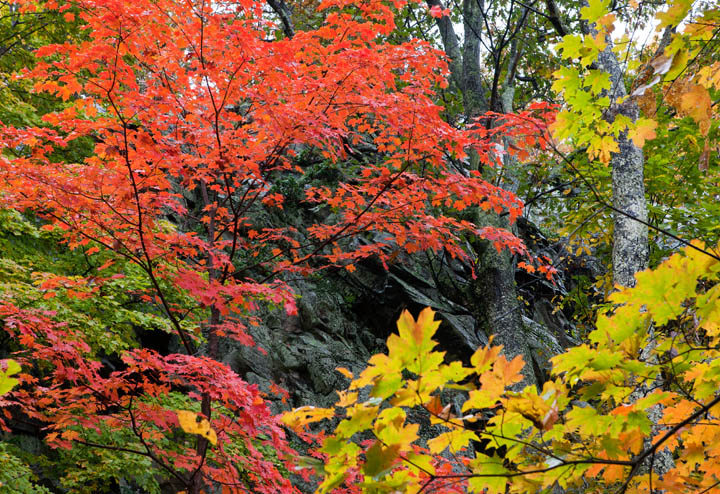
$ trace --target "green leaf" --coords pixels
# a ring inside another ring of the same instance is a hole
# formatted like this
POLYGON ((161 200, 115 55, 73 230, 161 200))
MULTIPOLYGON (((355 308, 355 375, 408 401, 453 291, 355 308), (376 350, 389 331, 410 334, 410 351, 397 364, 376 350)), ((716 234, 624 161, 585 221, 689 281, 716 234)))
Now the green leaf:
POLYGON ((561 42, 555 45, 555 49, 561 49, 563 58, 573 59, 581 57, 581 52, 583 48, 583 38, 579 35, 566 35, 561 42))
POLYGON ((590 90, 593 95, 597 95, 604 90, 609 90, 611 86, 610 78, 608 73, 597 69, 590 69, 584 78, 584 87, 590 88, 590 90))
POLYGON ((595 22, 602 17, 608 12, 608 7, 611 0, 589 0, 587 5, 580 10, 581 18, 591 23, 595 22))

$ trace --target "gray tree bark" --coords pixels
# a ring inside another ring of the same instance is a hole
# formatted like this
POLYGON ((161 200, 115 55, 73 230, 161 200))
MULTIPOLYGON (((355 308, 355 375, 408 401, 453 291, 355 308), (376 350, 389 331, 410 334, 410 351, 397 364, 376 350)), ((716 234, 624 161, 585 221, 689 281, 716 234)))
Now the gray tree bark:
MULTIPOLYGON (((642 151, 628 137, 627 132, 623 132, 618 139, 619 152, 611 156, 612 178, 613 206, 626 214, 615 212, 614 219, 613 252, 612 258, 614 282, 627 288, 635 285, 635 273, 647 268, 649 256, 648 231, 646 224, 648 216, 644 182, 644 159, 642 151)), ((612 41, 608 39, 608 45, 598 58, 598 66, 610 75, 611 85, 610 91, 611 103, 627 96, 623 78, 623 70, 612 48, 612 41)), ((618 115, 629 117, 632 121, 636 121, 640 112, 634 101, 629 100, 615 109, 607 118, 612 120, 618 115)))
POLYGON ((283 32, 288 38, 292 38, 295 32, 292 17, 292 10, 286 3, 284 0, 267 0, 268 4, 278 16, 283 26, 283 32))

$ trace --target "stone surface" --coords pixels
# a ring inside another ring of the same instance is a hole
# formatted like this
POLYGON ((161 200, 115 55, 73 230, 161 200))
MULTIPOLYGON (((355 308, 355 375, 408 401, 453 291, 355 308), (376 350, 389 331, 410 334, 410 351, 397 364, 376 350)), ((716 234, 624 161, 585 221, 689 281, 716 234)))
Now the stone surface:
MULTIPOLYGON (((384 343, 402 310, 407 309, 415 315, 426 306, 432 307, 443 322, 437 334, 440 349, 447 352, 448 358, 466 360, 480 346, 488 344, 488 337, 499 325, 483 325, 477 310, 485 301, 472 299, 475 287, 469 267, 455 261, 440 265, 429 258, 399 256, 398 261, 386 270, 378 263, 370 260, 359 263, 354 273, 325 271, 318 277, 295 281, 291 284, 299 295, 297 316, 288 316, 282 310, 268 311, 262 314, 263 325, 249 328, 257 347, 245 347, 229 341, 224 342, 224 360, 249 381, 266 390, 273 381, 290 391, 290 406, 312 405, 326 406, 335 402, 337 390, 345 388, 348 381, 334 368, 345 367, 355 372, 361 371, 372 354, 385 351, 384 343)), ((546 280, 533 280, 531 292, 523 291, 528 303, 518 309, 517 317, 521 324, 519 334, 505 334, 502 342, 496 335, 495 343, 504 343, 512 355, 519 353, 513 347, 513 341, 521 341, 525 348, 522 352, 534 380, 539 383, 545 378, 550 358, 576 342, 574 329, 562 311, 556 311, 550 300, 565 293, 573 282, 570 273, 562 273, 554 284, 546 280)), ((546 243, 533 246, 547 253, 562 247, 546 243)), ((519 272, 521 285, 527 283, 519 272)))

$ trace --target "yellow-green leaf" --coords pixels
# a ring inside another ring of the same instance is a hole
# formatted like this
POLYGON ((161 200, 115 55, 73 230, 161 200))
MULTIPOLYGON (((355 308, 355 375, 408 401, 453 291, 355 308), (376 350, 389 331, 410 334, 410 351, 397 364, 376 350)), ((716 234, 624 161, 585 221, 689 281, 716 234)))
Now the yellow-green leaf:
POLYGON ((479 439, 473 431, 469 430, 457 429, 459 430, 453 430, 440 434, 432 439, 428 440, 428 448, 432 454, 438 454, 449 448, 451 453, 455 453, 466 447, 471 440, 477 440, 479 439))
POLYGON ((0 396, 10 391, 19 381, 11 376, 20 372, 22 367, 14 360, 5 360, 0 362, 0 368, 1 370, 4 365, 5 369, 4 371, 0 370, 0 392, 0 396))
POLYGON ((376 477, 392 468, 395 461, 399 456, 399 445, 392 445, 385 447, 380 441, 376 441, 365 453, 366 461, 363 467, 363 471, 367 476, 376 477))
POLYGON ((584 7, 580 10, 580 14, 583 19, 591 23, 595 22, 605 15, 608 11, 610 0, 589 0, 588 5, 584 7))

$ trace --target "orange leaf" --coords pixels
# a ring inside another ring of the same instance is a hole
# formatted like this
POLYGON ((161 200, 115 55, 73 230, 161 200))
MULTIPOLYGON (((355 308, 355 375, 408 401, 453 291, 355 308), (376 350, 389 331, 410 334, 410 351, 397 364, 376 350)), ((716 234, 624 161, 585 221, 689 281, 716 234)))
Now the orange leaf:
POLYGON ((655 120, 643 118, 639 118, 637 122, 635 128, 630 131, 628 135, 636 146, 642 150, 646 140, 650 140, 655 138, 656 134, 655 130, 658 124, 655 120))
POLYGON ((690 116, 698 125, 703 136, 706 136, 710 130, 712 102, 708 90, 704 87, 698 84, 691 84, 686 92, 682 93, 680 97, 680 104, 678 109, 683 116, 690 116))

